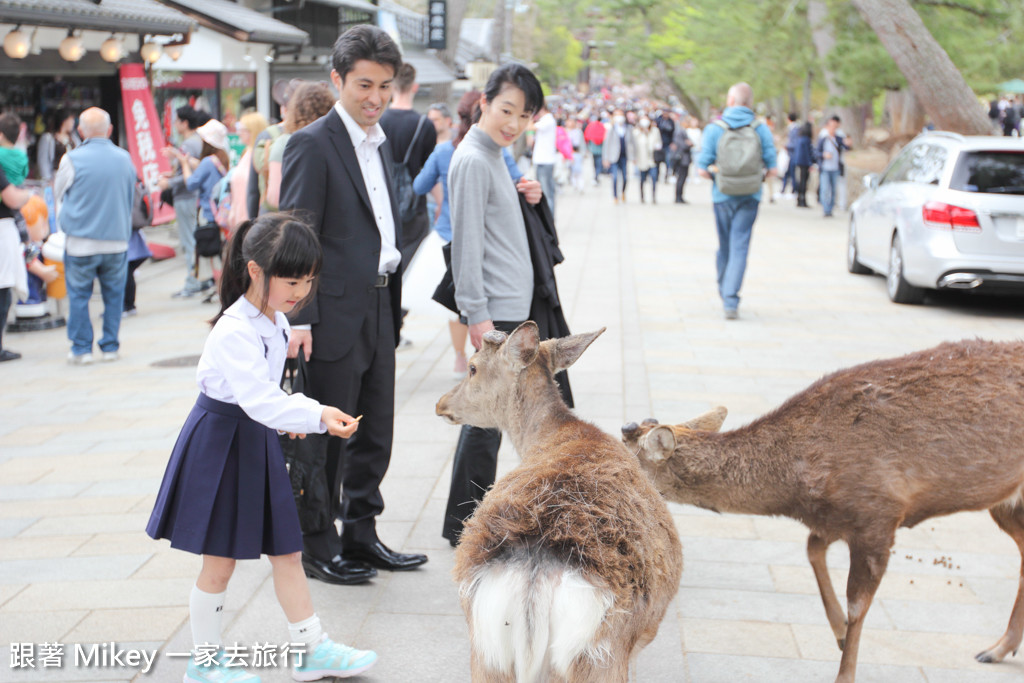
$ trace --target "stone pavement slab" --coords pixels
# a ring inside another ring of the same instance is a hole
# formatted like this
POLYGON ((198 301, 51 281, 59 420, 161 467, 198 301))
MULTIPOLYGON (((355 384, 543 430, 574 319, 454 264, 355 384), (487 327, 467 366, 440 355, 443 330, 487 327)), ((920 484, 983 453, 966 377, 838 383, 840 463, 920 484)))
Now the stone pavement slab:
MULTIPOLYGON (((724 428, 735 428, 763 414, 822 375, 855 363, 901 354, 965 336, 1015 340, 1024 334, 1021 300, 942 294, 915 308, 888 303, 882 277, 849 275, 845 270, 846 222, 782 204, 762 204, 754 235, 738 321, 724 321, 715 287, 714 257, 717 247, 707 183, 692 183, 688 205, 640 204, 633 180, 626 204, 612 204, 606 178, 599 188, 563 191, 558 202, 559 235, 566 260, 557 270, 561 297, 573 331, 608 328, 570 372, 579 415, 616 434, 622 423, 654 416, 665 422, 680 422, 720 404, 731 410, 724 428)), ((0 681, 180 681, 185 661, 168 655, 190 649, 187 604, 200 559, 151 540, 142 532, 173 441, 197 393, 188 357, 200 354, 214 306, 168 296, 180 287, 184 264, 175 260, 145 264, 137 271, 139 315, 122 324, 122 361, 88 367, 67 367, 65 330, 10 334, 4 340, 25 357, 0 370, 0 644, 62 642, 68 646, 115 641, 161 650, 154 670, 145 676, 128 667, 0 668, 0 681), (153 364, 186 359, 181 366, 153 364)), ((312 581, 313 600, 328 632, 348 643, 377 650, 381 659, 362 681, 462 683, 469 680, 467 629, 450 576, 453 551, 439 535, 457 430, 433 415, 434 402, 454 384, 446 312, 428 299, 443 269, 437 236, 430 235, 404 287, 409 315, 403 333, 414 345, 397 355, 395 447, 378 529, 392 548, 429 553, 431 562, 415 572, 382 574, 368 585, 340 588, 312 581)), ((807 530, 793 520, 718 514, 685 506, 671 506, 684 545, 684 577, 657 637, 634 662, 633 682, 826 681, 834 678, 840 654, 825 618, 805 553, 807 530)), ((1003 633, 1021 570, 1016 547, 983 513, 963 513, 899 531, 888 571, 868 618, 860 653, 859 682, 1002 683, 1024 680, 1022 657, 996 665, 979 665, 972 657, 1003 633)), ((224 607, 226 643, 285 643, 287 633, 266 559, 239 563, 224 607)), ((845 546, 836 543, 828 555, 833 580, 841 593, 848 561, 845 546)), ((519 458, 505 440, 499 459, 499 474, 514 468, 519 458)), ((285 668, 260 670, 265 682, 290 680, 285 668)), ((169 230, 157 228, 150 238, 173 243, 169 230)))

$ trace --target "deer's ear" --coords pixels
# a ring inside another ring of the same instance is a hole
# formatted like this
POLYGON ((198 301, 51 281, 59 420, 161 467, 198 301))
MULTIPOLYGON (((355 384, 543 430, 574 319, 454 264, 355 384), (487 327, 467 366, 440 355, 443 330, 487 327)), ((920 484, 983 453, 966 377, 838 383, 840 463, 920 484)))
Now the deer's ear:
POLYGON ((655 463, 659 463, 665 461, 673 454, 675 447, 675 435, 671 427, 667 426, 658 426, 650 431, 646 436, 642 449, 648 460, 655 463))
POLYGON ((505 352, 514 369, 521 369, 533 363, 539 353, 539 328, 533 321, 527 321, 520 325, 508 338, 505 344, 505 352))
POLYGON ((566 336, 562 338, 546 341, 550 352, 552 372, 556 373, 566 369, 576 362, 593 341, 607 329, 603 327, 595 332, 566 336))
POLYGON ((703 414, 680 425, 688 429, 715 432, 719 432, 729 411, 723 406, 719 406, 703 414))

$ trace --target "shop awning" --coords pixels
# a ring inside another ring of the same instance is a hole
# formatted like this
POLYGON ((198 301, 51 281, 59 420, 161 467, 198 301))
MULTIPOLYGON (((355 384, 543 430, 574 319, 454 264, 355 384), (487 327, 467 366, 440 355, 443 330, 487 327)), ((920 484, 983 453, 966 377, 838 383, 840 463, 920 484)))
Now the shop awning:
POLYGON ((229 36, 239 41, 285 45, 302 45, 308 40, 308 33, 293 26, 228 0, 159 0, 164 4, 176 9, 193 18, 201 25, 229 36))
POLYGON ((0 23, 7 23, 116 32, 123 32, 164 35, 189 32, 195 25, 195 21, 181 13, 154 0, 51 0, 0 0, 0 23))
POLYGON ((366 0, 309 0, 318 4, 351 9, 363 11, 375 15, 381 8, 366 0))
POLYGON ((439 59, 434 55, 419 47, 406 45, 403 50, 403 60, 410 63, 416 70, 416 82, 425 85, 440 84, 453 82, 456 78, 455 74, 439 59))

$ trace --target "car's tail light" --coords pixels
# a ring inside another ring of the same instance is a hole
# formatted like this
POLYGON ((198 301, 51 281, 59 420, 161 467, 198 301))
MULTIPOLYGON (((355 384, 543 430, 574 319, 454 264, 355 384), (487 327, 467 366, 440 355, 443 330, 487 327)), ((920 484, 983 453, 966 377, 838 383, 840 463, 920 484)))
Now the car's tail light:
POLYGON ((957 232, 980 233, 981 228, 976 214, 973 210, 935 201, 929 201, 923 207, 923 220, 928 227, 952 230, 957 232))

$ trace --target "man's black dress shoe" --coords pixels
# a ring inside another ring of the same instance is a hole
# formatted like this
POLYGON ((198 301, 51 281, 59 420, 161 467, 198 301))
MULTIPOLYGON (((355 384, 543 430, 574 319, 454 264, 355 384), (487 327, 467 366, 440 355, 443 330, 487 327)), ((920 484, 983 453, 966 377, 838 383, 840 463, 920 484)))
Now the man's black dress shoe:
POLYGON ((327 583, 345 585, 351 585, 364 583, 377 575, 377 570, 363 562, 346 559, 337 556, 328 563, 305 554, 302 554, 302 563, 306 576, 320 580, 327 583))
POLYGON ((382 542, 378 541, 370 545, 362 544, 347 544, 343 552, 344 560, 355 560, 369 565, 378 569, 383 569, 395 571, 410 570, 427 562, 427 556, 422 554, 408 554, 396 552, 386 547, 382 542))

